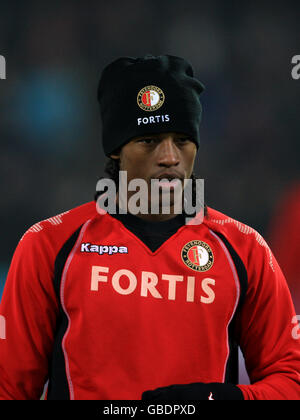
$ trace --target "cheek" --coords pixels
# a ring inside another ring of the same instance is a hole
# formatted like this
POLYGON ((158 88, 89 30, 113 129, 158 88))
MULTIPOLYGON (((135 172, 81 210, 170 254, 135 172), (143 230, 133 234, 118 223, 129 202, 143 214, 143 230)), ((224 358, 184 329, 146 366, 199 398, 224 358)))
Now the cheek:
POLYGON ((193 171, 196 155, 197 150, 194 151, 190 153, 185 156, 185 167, 188 179, 191 175, 193 171))
POLYGON ((143 174, 145 170, 145 164, 144 160, 139 159, 137 156, 129 155, 125 155, 122 160, 121 158, 120 166, 120 170, 128 172, 127 173, 127 177, 128 181, 135 178, 143 178, 143 174))
POLYGON ((126 146, 125 145, 124 149, 120 155, 120 170, 128 172, 132 166, 132 162, 133 158, 132 159, 132 154, 127 152, 126 146))

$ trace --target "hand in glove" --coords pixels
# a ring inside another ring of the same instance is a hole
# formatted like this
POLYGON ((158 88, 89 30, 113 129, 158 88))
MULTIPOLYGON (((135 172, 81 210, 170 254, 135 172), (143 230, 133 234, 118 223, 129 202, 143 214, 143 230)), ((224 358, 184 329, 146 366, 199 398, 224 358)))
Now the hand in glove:
POLYGON ((217 383, 190 383, 192 384, 172 385, 165 387, 161 387, 156 389, 143 392, 142 396, 142 400, 146 401, 164 400, 204 400, 244 400, 242 392, 237 386, 231 384, 217 383))

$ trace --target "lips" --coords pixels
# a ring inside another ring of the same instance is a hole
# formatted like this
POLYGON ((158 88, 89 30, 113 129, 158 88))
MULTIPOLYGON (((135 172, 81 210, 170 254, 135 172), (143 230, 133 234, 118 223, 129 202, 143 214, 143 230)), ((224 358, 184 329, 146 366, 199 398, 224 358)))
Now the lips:
POLYGON ((156 176, 152 177, 152 179, 157 179, 161 180, 162 179, 166 179, 169 181, 175 180, 177 179, 181 181, 184 179, 184 175, 176 171, 168 171, 157 174, 156 176))
POLYGON ((177 178, 175 179, 163 181, 164 178, 163 178, 157 182, 159 182, 159 187, 165 189, 167 189, 179 187, 180 183, 181 185, 181 180, 177 178))
POLYGON ((179 187, 180 184, 182 184, 184 177, 182 174, 176 171, 166 171, 156 175, 151 178, 151 182, 153 180, 159 180, 156 182, 159 182, 159 187, 164 190, 167 189, 179 187))

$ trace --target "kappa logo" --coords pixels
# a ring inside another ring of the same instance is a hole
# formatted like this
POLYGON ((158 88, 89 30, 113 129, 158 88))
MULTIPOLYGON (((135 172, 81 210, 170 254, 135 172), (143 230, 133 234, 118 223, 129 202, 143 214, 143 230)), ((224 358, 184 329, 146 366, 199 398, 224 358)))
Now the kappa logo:
POLYGON ((123 254, 127 254, 128 252, 128 248, 123 246, 117 247, 119 246, 113 245, 102 245, 87 243, 82 243, 81 246, 81 252, 92 253, 97 253, 100 255, 106 254, 109 255, 113 255, 118 253, 123 254))

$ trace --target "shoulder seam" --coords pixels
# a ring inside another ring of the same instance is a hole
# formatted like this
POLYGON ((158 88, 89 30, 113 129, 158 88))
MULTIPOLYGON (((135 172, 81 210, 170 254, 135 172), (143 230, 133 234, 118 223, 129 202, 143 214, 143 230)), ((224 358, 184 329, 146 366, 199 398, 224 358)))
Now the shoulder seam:
POLYGON ((22 241, 26 234, 31 233, 35 233, 39 232, 44 229, 44 225, 42 225, 46 222, 48 222, 53 226, 55 226, 63 223, 62 219, 60 218, 64 215, 70 212, 69 210, 49 218, 36 223, 29 228, 23 235, 20 240, 20 242, 22 241))
POLYGON ((229 217, 225 218, 227 219, 210 219, 209 222, 224 226, 226 224, 234 224, 240 232, 246 235, 253 234, 255 238, 259 245, 265 248, 268 253, 269 257, 269 264, 273 272, 275 272, 272 253, 267 243, 263 237, 253 228, 234 219, 229 217))

